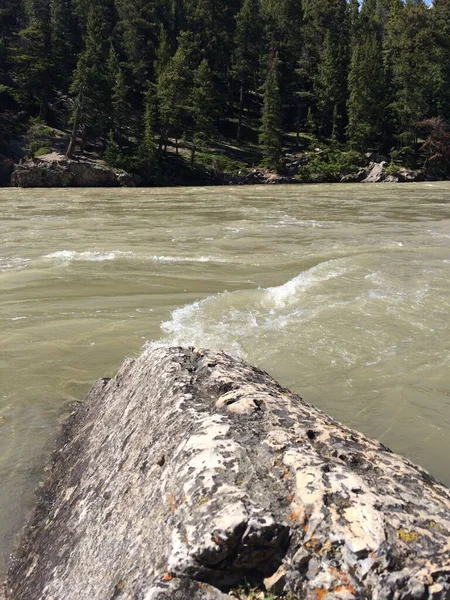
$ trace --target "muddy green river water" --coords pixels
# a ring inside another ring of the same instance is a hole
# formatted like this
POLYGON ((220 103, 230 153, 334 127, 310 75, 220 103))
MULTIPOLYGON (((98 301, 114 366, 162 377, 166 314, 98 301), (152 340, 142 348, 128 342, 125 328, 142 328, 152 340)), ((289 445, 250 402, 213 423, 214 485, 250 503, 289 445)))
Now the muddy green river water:
POLYGON ((450 183, 407 184, 94 190, 0 190, 0 557, 0 572, 33 503, 33 494, 42 477, 43 462, 52 445, 60 420, 74 401, 82 399, 96 378, 114 375, 126 355, 135 355, 146 342, 221 348, 267 370, 281 382, 339 420, 372 436, 425 467, 448 486, 450 477, 450 183))

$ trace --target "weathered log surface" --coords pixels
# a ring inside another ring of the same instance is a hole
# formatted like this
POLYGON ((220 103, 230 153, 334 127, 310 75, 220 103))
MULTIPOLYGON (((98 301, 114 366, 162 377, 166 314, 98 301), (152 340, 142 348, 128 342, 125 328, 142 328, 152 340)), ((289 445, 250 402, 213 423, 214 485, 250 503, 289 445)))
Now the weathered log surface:
POLYGON ((229 591, 250 580, 256 584, 273 575, 277 597, 298 600, 393 600, 450 598, 450 492, 427 473, 375 441, 336 422, 279 385, 270 376, 224 354, 194 349, 150 347, 138 359, 126 361, 115 379, 99 381, 64 427, 48 476, 45 490, 5 585, 6 598, 16 600, 164 600, 216 600, 228 598, 229 591))

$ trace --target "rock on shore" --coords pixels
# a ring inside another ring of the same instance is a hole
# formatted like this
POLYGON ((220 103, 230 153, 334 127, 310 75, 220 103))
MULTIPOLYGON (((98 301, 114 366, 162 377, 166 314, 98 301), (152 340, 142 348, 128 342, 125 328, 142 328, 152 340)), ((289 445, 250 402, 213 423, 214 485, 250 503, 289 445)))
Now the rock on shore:
POLYGON ((400 168, 394 173, 389 173, 387 162, 382 161, 380 162, 370 162, 368 166, 357 171, 358 172, 343 176, 340 180, 341 183, 381 183, 379 182, 394 183, 422 182, 427 180, 424 172, 420 170, 412 170, 404 167, 400 168))
POLYGON ((46 187, 132 187, 136 185, 135 178, 125 171, 108 167, 105 163, 88 159, 69 159, 63 155, 54 152, 50 154, 25 160, 16 165, 11 177, 11 185, 17 187, 33 187, 37 188, 46 187))
POLYGON ((7 600, 225 600, 230 592, 243 600, 247 581, 288 600, 442 600, 450 598, 450 492, 425 471, 362 434, 345 427, 279 385, 269 375, 223 353, 196 349, 149 347, 139 358, 126 361, 115 379, 97 381, 79 410, 70 417, 61 434, 41 499, 9 574, 5 589, 7 600))

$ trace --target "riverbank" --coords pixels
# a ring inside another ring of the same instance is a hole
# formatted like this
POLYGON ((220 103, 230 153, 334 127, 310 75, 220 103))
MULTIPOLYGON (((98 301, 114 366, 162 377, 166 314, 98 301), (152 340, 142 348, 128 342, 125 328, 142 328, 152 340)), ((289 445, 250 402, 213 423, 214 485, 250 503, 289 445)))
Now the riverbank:
POLYGON ((445 175, 433 172, 417 163, 412 166, 369 152, 364 154, 345 150, 329 144, 320 143, 309 136, 285 137, 283 155, 276 169, 263 166, 259 147, 249 142, 238 144, 226 138, 197 152, 192 162, 192 148, 186 143, 170 139, 166 148, 158 154, 153 162, 145 167, 133 158, 122 155, 120 159, 108 160, 108 155, 93 146, 69 159, 65 154, 70 139, 66 132, 42 126, 37 130, 42 137, 42 129, 46 136, 33 141, 30 136, 18 139, 6 147, 7 155, 0 155, 0 186, 30 187, 128 187, 210 185, 234 185, 320 183, 392 183, 415 182, 444 179, 445 175))
POLYGON ((310 169, 303 155, 288 155, 284 162, 284 167, 281 173, 267 168, 259 167, 242 167, 237 173, 222 170, 218 167, 210 168, 204 167, 188 168, 185 164, 176 175, 174 168, 168 177, 160 172, 148 178, 109 166, 102 160, 84 156, 70 159, 55 151, 37 158, 33 157, 22 160, 17 164, 6 162, 4 170, 9 171, 9 182, 7 177, 5 183, 14 187, 130 187, 154 185, 232 185, 326 183, 387 183, 422 182, 428 180, 437 180, 419 169, 413 170, 403 167, 394 170, 384 161, 371 161, 364 167, 349 173, 336 171, 330 172, 310 169))

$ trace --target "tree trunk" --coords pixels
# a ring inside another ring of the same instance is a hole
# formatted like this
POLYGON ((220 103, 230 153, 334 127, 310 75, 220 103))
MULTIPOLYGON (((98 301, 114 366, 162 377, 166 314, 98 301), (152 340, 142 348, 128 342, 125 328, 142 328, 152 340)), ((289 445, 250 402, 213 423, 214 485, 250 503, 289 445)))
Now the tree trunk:
POLYGON ((196 149, 196 147, 194 143, 193 142, 191 147, 190 162, 190 166, 193 167, 194 165, 194 161, 196 149))
POLYGON ((87 139, 88 130, 86 126, 87 125, 84 125, 82 130, 81 137, 80 150, 80 154, 83 154, 84 152, 85 147, 87 139))
POLYGON ((236 138, 237 142, 241 142, 242 128, 243 115, 244 103, 244 89, 243 82, 241 82, 240 89, 239 113, 238 121, 238 125, 236 138))
POLYGON ((280 385, 267 374, 220 352, 196 349, 149 347, 138 359, 127 359, 114 380, 100 380, 65 424, 34 516, 27 530, 5 586, 6 600, 100 600, 142 598, 150 600, 229 600, 230 596, 248 598, 242 591, 247 584, 301 600, 446 600, 450 593, 450 492, 429 474, 376 442, 332 419, 280 385))
POLYGON ((48 113, 48 95, 45 91, 42 96, 40 104, 39 117, 40 120, 45 123, 47 119, 48 113))
POLYGON ((77 101, 77 105, 75 113, 73 126, 69 146, 67 150, 66 155, 68 158, 72 158, 75 152, 78 131, 81 119, 82 110, 81 101, 81 97, 78 97, 77 101))

